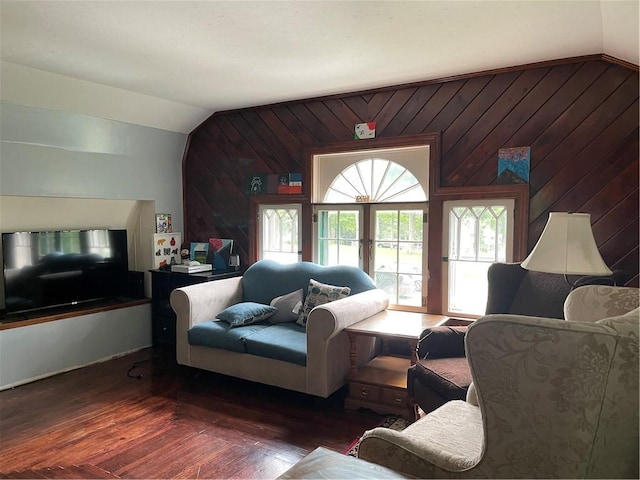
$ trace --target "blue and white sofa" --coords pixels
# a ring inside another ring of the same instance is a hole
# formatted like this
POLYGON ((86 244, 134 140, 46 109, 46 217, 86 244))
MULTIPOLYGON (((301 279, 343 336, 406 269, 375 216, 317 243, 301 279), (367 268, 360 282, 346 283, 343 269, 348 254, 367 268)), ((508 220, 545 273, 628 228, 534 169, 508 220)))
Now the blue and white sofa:
MULTIPOLYGON (((322 266, 308 262, 284 265, 270 260, 264 260, 251 265, 242 276, 179 288, 173 291, 170 298, 172 307, 177 315, 176 342, 178 364, 185 365, 326 398, 346 383, 350 365, 349 341, 344 328, 385 310, 388 305, 388 295, 378 288, 368 275, 358 268, 346 266, 322 266), (274 315, 260 319, 262 314, 272 303, 278 309, 274 315), (338 299, 312 307, 327 291, 329 296, 338 299), (300 313, 292 313, 295 300, 301 301, 300 313), (311 285, 312 280, 333 288, 311 285), (339 299, 349 290, 348 296, 339 299)), ((357 347, 359 366, 365 363, 375 354, 374 339, 359 337, 357 347)))

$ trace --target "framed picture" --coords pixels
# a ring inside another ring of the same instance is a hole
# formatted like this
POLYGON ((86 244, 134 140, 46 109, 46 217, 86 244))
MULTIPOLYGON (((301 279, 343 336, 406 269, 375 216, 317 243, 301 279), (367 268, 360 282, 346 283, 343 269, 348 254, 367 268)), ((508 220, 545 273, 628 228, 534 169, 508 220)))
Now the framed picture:
POLYGON ((172 227, 171 214, 165 213, 158 213, 154 216, 156 217, 156 233, 172 233, 172 227))
POLYGON ((530 169, 530 147, 516 147, 514 148, 503 148, 498 150, 498 184, 510 184, 529 183, 530 169))
POLYGON ((209 243, 207 262, 212 264, 214 270, 221 272, 229 271, 229 259, 233 249, 233 240, 231 239, 210 238, 208 243, 209 243))
POLYGON ((207 263, 209 248, 208 242, 191 242, 190 247, 190 260, 199 262, 201 264, 207 263))
POLYGON ((154 265, 156 269, 172 265, 181 263, 180 251, 181 243, 181 233, 171 232, 173 233, 166 233, 154 234, 153 246, 154 258, 154 265))

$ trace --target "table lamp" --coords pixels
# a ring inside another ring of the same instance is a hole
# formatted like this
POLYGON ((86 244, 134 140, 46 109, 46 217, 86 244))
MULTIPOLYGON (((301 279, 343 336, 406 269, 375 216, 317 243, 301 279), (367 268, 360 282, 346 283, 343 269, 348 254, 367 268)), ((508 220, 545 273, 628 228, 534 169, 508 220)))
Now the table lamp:
POLYGON ((521 266, 528 270, 566 275, 582 275, 609 276, 613 273, 606 265, 599 252, 591 229, 590 214, 580 213, 551 212, 546 225, 537 243, 527 258, 522 262, 521 266))

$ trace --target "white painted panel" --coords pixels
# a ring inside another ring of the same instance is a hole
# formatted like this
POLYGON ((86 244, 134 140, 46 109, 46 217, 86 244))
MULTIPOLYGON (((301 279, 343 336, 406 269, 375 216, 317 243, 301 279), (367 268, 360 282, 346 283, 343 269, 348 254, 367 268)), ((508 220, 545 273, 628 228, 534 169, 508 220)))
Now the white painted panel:
POLYGON ((2 99, 17 103, 73 112, 148 126, 174 132, 188 133, 213 113, 211 110, 138 93, 39 70, 14 63, 1 61, 2 87, 1 91, 2 99))
POLYGON ((151 304, 137 306, 10 329, 0 331, 0 389, 3 389, 114 357, 125 353, 151 346, 151 304))

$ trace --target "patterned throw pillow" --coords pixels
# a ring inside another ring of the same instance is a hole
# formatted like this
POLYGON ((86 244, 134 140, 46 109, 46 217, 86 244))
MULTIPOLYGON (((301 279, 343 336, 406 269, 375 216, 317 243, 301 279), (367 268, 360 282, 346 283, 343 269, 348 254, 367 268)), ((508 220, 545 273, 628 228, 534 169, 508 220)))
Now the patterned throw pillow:
POLYGON ((276 323, 293 322, 297 320, 299 311, 294 310, 297 304, 301 304, 304 296, 303 289, 300 289, 293 292, 274 298, 270 303, 270 305, 277 308, 278 310, 274 315, 269 318, 269 323, 276 323))
POLYGON ((278 309, 271 306, 253 302, 242 302, 231 306, 219 313, 216 318, 225 322, 229 323, 231 327, 236 327, 256 323, 272 316, 278 309))
POLYGON ((306 327, 308 315, 313 308, 317 306, 347 297, 350 293, 351 289, 348 287, 342 287, 325 284, 318 282, 313 279, 310 279, 306 298, 305 299, 302 310, 300 312, 296 323, 306 327))

